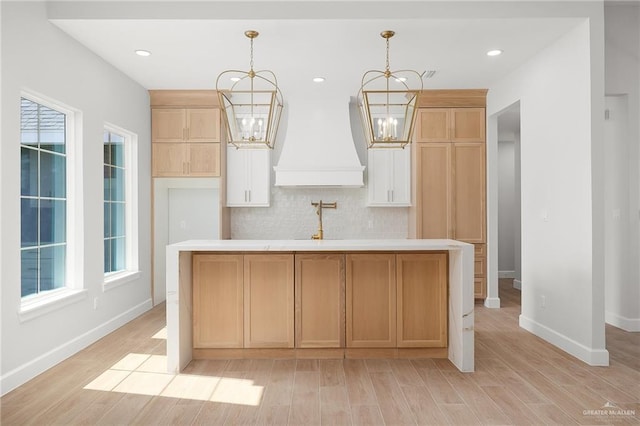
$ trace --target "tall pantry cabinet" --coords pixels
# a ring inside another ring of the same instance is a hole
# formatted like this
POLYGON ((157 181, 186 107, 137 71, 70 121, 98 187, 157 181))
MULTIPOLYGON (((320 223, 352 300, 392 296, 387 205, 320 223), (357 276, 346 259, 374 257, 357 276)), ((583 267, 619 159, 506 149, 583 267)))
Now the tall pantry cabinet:
POLYGON ((486 298, 486 141, 485 120, 486 90, 427 90, 422 92, 419 100, 413 148, 415 205, 411 210, 412 235, 418 238, 448 238, 475 244, 475 265, 474 298, 486 298))

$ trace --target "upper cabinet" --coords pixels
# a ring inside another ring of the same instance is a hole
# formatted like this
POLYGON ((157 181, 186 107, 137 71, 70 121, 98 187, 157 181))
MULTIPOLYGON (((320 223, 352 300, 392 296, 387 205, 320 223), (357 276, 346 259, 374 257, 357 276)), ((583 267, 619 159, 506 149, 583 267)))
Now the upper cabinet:
POLYGON ((430 108, 419 108, 416 124, 415 135, 415 142, 485 142, 485 108, 430 108))
POLYGON ((411 205, 411 169, 410 165, 411 157, 411 151, 408 149, 368 149, 368 206, 377 206, 404 207, 411 205))
POLYGON ((172 108, 154 108, 152 111, 152 140, 155 142, 220 142, 220 111, 216 108, 202 108, 194 109, 172 108))
POLYGON ((216 106, 217 100, 213 91, 151 91, 152 121, 152 173, 154 177, 180 177, 184 176, 213 177, 220 176, 220 143, 221 139, 220 124, 220 110, 216 106))
POLYGON ((227 168, 227 207, 268 207, 270 202, 271 149, 238 149, 230 145, 227 149, 227 156, 226 160, 227 168))

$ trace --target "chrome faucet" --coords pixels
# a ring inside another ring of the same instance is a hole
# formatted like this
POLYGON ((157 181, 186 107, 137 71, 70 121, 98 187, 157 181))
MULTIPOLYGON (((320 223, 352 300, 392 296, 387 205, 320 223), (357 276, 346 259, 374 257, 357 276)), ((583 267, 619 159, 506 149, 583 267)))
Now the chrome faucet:
POLYGON ((318 202, 311 202, 312 206, 316 207, 316 213, 319 218, 319 226, 318 233, 311 236, 311 239, 316 240, 322 240, 323 238, 322 210, 326 208, 330 208, 335 209, 337 208, 337 202, 329 203, 325 203, 321 200, 318 202))

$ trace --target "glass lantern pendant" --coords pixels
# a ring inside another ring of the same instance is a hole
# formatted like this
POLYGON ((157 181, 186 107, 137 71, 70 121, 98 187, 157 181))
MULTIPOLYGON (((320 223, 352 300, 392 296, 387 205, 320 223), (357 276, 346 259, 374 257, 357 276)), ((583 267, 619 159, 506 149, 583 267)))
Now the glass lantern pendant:
POLYGON ((217 77, 216 86, 223 119, 226 128, 227 142, 239 148, 262 148, 273 149, 275 142, 283 105, 283 99, 274 72, 267 70, 253 71, 253 41, 260 34, 256 31, 249 30, 244 33, 250 40, 250 68, 249 72, 237 70, 226 70, 217 77), (227 89, 220 86, 228 79, 234 83, 227 89))
POLYGON ((389 30, 381 32, 381 36, 386 40, 386 64, 385 71, 373 70, 368 71, 363 75, 360 90, 358 94, 358 104, 366 141, 369 148, 404 148, 411 141, 416 113, 416 105, 418 96, 423 87, 421 75, 417 71, 409 70, 389 71, 389 40, 396 32, 389 30))

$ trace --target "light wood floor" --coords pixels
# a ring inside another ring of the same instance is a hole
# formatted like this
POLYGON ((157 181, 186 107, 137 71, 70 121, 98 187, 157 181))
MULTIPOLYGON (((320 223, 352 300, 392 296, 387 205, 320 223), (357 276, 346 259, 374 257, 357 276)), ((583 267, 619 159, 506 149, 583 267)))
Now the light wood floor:
POLYGON ((4 425, 85 424, 185 424, 273 424, 277 425, 348 424, 396 425, 417 424, 640 424, 640 333, 629 333, 607 326, 607 345, 611 360, 611 367, 590 367, 518 327, 519 292, 511 288, 509 280, 500 280, 501 310, 490 310, 476 304, 476 373, 461 374, 448 360, 278 360, 193 361, 182 375, 174 376, 162 373, 166 342, 157 333, 164 328, 164 306, 159 306, 2 398, 0 423, 4 425), (634 416, 623 410, 635 410, 634 416))

